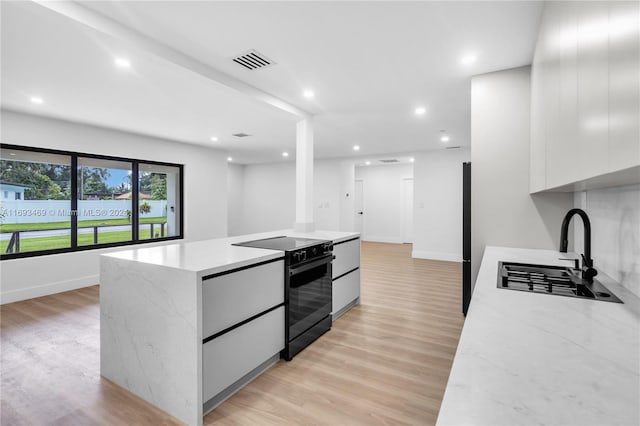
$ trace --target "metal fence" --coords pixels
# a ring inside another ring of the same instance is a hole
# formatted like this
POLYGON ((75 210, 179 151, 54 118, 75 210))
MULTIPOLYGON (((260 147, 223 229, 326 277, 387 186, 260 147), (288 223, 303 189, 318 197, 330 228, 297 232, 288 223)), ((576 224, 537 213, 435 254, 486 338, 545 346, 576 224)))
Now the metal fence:
MULTIPOLYGON (((72 214, 69 200, 13 200, 9 201, 2 201, 0 208, 2 212, 2 224, 14 224, 60 222, 69 221, 72 214)), ((126 218, 132 209, 131 200, 79 200, 77 215, 79 220, 100 220, 126 218)), ((150 207, 150 212, 140 214, 140 218, 151 217, 164 217, 167 213, 167 200, 145 200, 141 203, 148 203, 150 207)))
MULTIPOLYGON (((60 235, 64 235, 71 231, 69 228, 52 228, 48 229, 24 230, 12 232, 5 253, 20 253, 20 244, 22 236, 26 236, 29 239, 34 239, 51 236, 52 233, 60 235), (41 237, 36 235, 41 233, 41 237)), ((146 229, 150 229, 150 239, 159 238, 164 238, 167 224, 162 221, 157 223, 146 223, 138 225, 140 230, 146 229)), ((105 228, 111 228, 115 230, 122 230, 122 228, 131 228, 131 225, 94 225, 96 226, 79 227, 77 232, 83 233, 87 230, 92 229, 93 237, 93 244, 98 244, 99 230, 105 228)))

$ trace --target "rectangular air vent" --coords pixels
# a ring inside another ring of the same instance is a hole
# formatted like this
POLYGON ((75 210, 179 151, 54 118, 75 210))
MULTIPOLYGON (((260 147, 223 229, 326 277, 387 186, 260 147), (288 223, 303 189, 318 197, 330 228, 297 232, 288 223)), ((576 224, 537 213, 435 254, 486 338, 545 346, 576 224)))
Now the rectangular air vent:
POLYGON ((386 163, 395 163, 399 161, 396 159, 382 159, 378 161, 381 161, 379 162, 386 163))
POLYGON ((232 60, 238 64, 249 70, 261 69, 276 63, 264 55, 252 49, 248 51, 243 54, 233 58, 232 60))
POLYGON ((449 146, 444 149, 458 149, 461 147, 459 146, 449 146))
POLYGON ((241 132, 239 133, 233 134, 231 135, 237 137, 241 138, 251 136, 251 135, 241 132))

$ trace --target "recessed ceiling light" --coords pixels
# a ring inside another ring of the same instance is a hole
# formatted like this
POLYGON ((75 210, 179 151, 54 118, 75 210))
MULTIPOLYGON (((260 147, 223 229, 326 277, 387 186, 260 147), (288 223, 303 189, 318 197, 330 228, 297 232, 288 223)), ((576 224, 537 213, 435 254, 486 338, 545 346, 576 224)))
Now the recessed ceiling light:
POLYGON ((419 107, 415 109, 414 113, 419 116, 422 115, 424 115, 426 112, 426 108, 424 107, 419 107))
POLYGON ((358 145, 354 145, 353 148, 354 151, 358 151, 360 150, 360 146, 358 145))
POLYGON ((43 100, 41 97, 34 96, 30 98, 30 101, 35 104, 43 104, 44 101, 43 100))
POLYGON ((8 155, 12 156, 16 156, 16 154, 12 152, 8 155))
POLYGON ((229 162, 233 161, 233 158, 231 157, 227 157, 227 161, 229 162))
POLYGON ((409 161, 413 163, 415 160, 412 156, 410 159, 409 157, 409 161))
POLYGON ((370 161, 366 161, 365 164, 365 165, 369 165, 372 163, 370 161))
POLYGON ((463 56, 462 56, 460 60, 460 63, 463 65, 470 65, 476 62, 477 58, 477 55, 475 54, 467 54, 463 56))
POLYGON ((129 60, 125 58, 116 58, 114 61, 115 65, 119 67, 120 68, 127 69, 131 67, 131 64, 129 60))
POLYGON ((288 157, 289 156, 288 151, 287 153, 286 151, 282 153, 283 158, 284 157, 288 157))
POLYGON ((442 135, 444 136, 441 136, 440 140, 442 141, 440 142, 448 142, 450 139, 450 137, 446 135, 442 135))
POLYGON ((306 99, 310 99, 314 98, 315 95, 313 91, 309 89, 303 91, 303 95, 306 99))
POLYGON ((217 142, 219 140, 218 137, 214 136, 213 136, 209 139, 213 142, 217 142))

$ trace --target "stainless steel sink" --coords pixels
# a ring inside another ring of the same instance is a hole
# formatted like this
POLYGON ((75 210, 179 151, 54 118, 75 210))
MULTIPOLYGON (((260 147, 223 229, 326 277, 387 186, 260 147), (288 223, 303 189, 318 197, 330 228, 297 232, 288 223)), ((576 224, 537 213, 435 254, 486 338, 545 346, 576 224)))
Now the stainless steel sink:
POLYGON ((591 284, 580 277, 580 271, 572 268, 560 266, 531 264, 499 261, 497 288, 521 291, 581 298, 619 303, 624 303, 601 283, 594 279, 591 284))

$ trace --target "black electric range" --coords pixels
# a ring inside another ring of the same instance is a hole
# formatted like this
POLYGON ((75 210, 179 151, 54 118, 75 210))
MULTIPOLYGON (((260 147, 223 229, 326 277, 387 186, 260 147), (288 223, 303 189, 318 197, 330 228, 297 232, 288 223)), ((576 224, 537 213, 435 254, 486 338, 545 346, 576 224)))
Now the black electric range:
POLYGON ((248 247, 281 250, 285 252, 285 347, 281 352, 281 357, 289 361, 299 352, 323 334, 331 329, 332 291, 332 278, 333 242, 325 240, 279 236, 268 238, 238 243, 233 245, 248 247))

